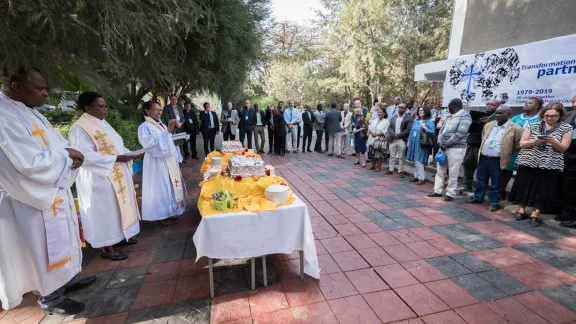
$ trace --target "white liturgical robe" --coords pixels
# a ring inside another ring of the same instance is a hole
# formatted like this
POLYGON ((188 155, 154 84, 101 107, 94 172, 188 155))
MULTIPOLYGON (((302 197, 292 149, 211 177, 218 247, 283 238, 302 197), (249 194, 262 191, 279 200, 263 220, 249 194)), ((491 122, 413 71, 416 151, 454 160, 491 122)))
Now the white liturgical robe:
MULTIPOLYGON (((104 155, 99 153, 93 140, 80 125, 75 124, 70 128, 69 139, 70 145, 82 153, 85 158, 84 162, 79 172, 76 182, 83 231, 85 240, 94 248, 110 246, 134 236, 140 232, 138 208, 132 176, 131 164, 123 163, 117 163, 128 187, 122 188, 125 199, 131 205, 130 226, 123 230, 122 218, 117 195, 109 177, 116 163, 116 155, 104 155)), ((113 144, 120 155, 130 152, 124 145, 123 138, 106 122, 84 113, 84 118, 86 118, 107 135, 107 139, 113 144)))
POLYGON ((178 175, 170 176, 169 163, 172 158, 177 162, 182 162, 182 157, 180 154, 180 150, 176 148, 166 126, 160 123, 154 125, 152 119, 148 118, 149 121, 146 121, 139 126, 138 133, 139 143, 145 148, 154 147, 154 149, 145 153, 143 164, 142 203, 142 219, 148 221, 156 221, 183 214, 185 210, 185 202, 183 198, 185 193, 184 186, 178 163, 174 163, 175 171, 178 175))
POLYGON ((71 171, 72 162, 65 148, 69 147, 67 142, 40 113, 0 93, 0 300, 4 309, 14 308, 21 303, 23 294, 36 290, 42 295, 47 295, 67 284, 81 269, 82 256, 78 222, 70 189, 76 173, 71 171))

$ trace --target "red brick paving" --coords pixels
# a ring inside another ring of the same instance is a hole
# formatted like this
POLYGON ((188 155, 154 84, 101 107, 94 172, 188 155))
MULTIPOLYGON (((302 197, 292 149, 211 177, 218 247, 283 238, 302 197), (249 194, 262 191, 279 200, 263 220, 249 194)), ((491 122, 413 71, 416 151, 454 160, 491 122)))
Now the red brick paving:
MULTIPOLYGON (((217 296, 212 302, 211 323, 398 323, 416 324, 449 323, 568 323, 576 321, 576 314, 539 292, 535 291, 482 303, 427 262, 428 258, 469 252, 429 227, 459 223, 434 208, 440 206, 455 206, 438 199, 426 197, 431 186, 412 186, 394 177, 371 176, 363 179, 380 185, 357 187, 366 197, 341 199, 333 190, 355 187, 345 180, 356 178, 356 172, 369 172, 351 165, 346 171, 330 174, 332 179, 315 180, 310 174, 322 172, 324 167, 336 167, 341 162, 314 154, 286 158, 264 156, 266 160, 289 181, 293 189, 308 205, 314 231, 319 261, 322 271, 320 281, 309 278, 300 281, 298 253, 274 256, 275 265, 281 282, 265 288, 217 296), (393 186, 405 186, 422 192, 403 195, 420 203, 423 207, 396 209, 401 213, 424 226, 386 232, 363 213, 395 209, 375 198, 396 196, 393 186), (322 167, 301 167, 297 162, 317 162, 319 156, 322 167)), ((126 322, 130 313, 136 310, 206 297, 209 293, 206 258, 195 264, 192 258, 151 265, 154 255, 159 247, 162 236, 140 238, 139 244, 120 248, 131 256, 121 263, 107 262, 96 256, 84 269, 86 273, 121 268, 148 267, 148 273, 129 312, 87 319, 81 318, 68 323, 95 323, 118 324, 126 322)), ((517 245, 540 243, 540 239, 494 220, 510 218, 507 212, 488 213, 483 206, 457 205, 471 212, 487 217, 487 221, 464 224, 470 228, 503 243, 508 247, 471 252, 477 258, 490 264, 535 290, 576 282, 576 278, 513 248, 517 245)), ((44 317, 40 312, 33 295, 27 294, 23 304, 14 310, 0 312, 0 324, 39 323, 44 317)), ((183 218, 180 223, 166 230, 164 234, 189 233, 198 225, 191 219, 183 218)), ((549 242, 576 254, 576 237, 572 236, 549 242)), ((198 194, 197 188, 189 188, 189 193, 198 194)), ((191 174, 188 167, 183 169, 184 174, 191 174)))

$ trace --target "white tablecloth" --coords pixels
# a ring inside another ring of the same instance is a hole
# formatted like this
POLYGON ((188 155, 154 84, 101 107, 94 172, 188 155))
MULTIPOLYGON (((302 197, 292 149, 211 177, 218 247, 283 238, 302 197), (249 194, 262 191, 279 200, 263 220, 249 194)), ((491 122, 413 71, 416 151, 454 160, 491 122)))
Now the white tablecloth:
POLYGON ((320 272, 311 223, 307 207, 297 196, 296 201, 287 206, 280 207, 272 211, 264 211, 256 213, 250 213, 246 211, 235 213, 214 214, 203 218, 193 238, 197 251, 197 260, 203 256, 220 259, 247 258, 273 254, 289 254, 296 250, 304 250, 304 272, 312 277, 319 279, 320 272))

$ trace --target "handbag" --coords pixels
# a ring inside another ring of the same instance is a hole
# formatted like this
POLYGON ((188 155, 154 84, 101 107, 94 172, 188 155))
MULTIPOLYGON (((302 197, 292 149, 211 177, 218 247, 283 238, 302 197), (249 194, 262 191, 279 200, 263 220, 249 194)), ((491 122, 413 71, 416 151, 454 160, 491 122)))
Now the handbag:
POLYGON ((435 156, 435 159, 437 163, 441 166, 445 166, 447 163, 447 157, 444 151, 440 150, 440 152, 439 150, 435 156))
POLYGON ((388 141, 387 141, 385 136, 383 134, 375 139, 372 145, 373 149, 376 151, 383 152, 388 151, 388 141))
POLYGON ((420 146, 423 148, 433 148, 435 144, 434 145, 434 141, 433 136, 428 135, 425 131, 422 131, 420 135, 420 146))

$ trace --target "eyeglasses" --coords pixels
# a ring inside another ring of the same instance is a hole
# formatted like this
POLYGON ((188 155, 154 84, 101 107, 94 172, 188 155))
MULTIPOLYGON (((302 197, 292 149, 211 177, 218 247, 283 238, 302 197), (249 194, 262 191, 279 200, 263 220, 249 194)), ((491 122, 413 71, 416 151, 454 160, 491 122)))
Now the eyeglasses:
POLYGON ((554 114, 556 115, 544 115, 544 118, 549 119, 557 118, 561 115, 557 114, 554 114))

